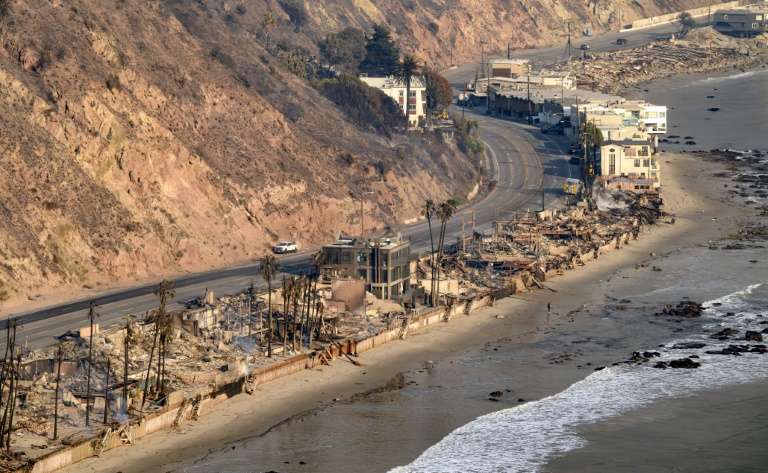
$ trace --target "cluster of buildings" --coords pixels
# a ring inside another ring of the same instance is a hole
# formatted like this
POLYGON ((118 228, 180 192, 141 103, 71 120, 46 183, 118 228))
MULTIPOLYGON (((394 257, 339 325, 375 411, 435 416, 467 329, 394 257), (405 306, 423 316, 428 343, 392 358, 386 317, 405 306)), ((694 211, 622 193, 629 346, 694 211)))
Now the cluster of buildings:
POLYGON ((577 140, 580 132, 589 126, 600 130, 603 139, 592 159, 596 160, 589 171, 598 175, 601 181, 607 184, 640 193, 657 192, 660 186, 660 166, 655 156, 659 147, 659 135, 667 132, 667 106, 655 105, 642 100, 627 100, 619 96, 577 89, 575 77, 566 73, 542 71, 534 71, 530 61, 514 59, 491 60, 488 69, 497 75, 471 82, 472 95, 470 100, 479 105, 486 105, 490 114, 524 120, 542 126, 542 131, 558 134, 577 140))

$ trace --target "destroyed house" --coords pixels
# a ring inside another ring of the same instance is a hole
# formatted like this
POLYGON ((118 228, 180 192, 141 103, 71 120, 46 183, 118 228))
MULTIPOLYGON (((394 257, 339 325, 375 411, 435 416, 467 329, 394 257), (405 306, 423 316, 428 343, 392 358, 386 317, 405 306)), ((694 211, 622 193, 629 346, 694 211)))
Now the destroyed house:
POLYGON ((366 280, 366 290, 381 299, 404 299, 410 289, 410 240, 404 240, 399 232, 388 231, 384 235, 370 239, 363 237, 340 237, 334 243, 324 246, 325 262, 323 266, 323 279, 353 278, 366 280))
POLYGON ((736 9, 734 10, 720 10, 715 12, 714 17, 714 27, 716 31, 733 36, 750 38, 759 35, 768 31, 768 10, 763 11, 743 9, 736 9))

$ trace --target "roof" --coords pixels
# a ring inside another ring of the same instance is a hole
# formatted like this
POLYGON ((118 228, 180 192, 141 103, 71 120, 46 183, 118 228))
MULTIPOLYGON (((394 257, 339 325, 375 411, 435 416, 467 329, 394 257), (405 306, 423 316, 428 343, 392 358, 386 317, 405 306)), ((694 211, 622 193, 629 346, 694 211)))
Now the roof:
POLYGON ((493 59, 489 62, 492 64, 505 64, 524 65, 532 62, 530 60, 522 59, 493 59))
POLYGON ((734 14, 732 15, 754 13, 759 14, 768 12, 768 10, 763 10, 741 9, 730 9, 728 10, 717 10, 714 14, 734 14))
MULTIPOLYGON (((406 87, 404 83, 399 81, 392 76, 386 77, 360 77, 361 80, 371 87, 375 87, 381 89, 391 89, 404 88, 406 87)), ((419 77, 413 77, 411 80, 411 91, 424 88, 426 88, 423 78, 419 77)))
POLYGON ((649 146, 651 142, 640 140, 620 140, 622 141, 614 140, 603 141, 600 145, 602 147, 613 145, 616 146, 649 146))
POLYGON ((653 184, 653 180, 651 179, 631 178, 623 176, 613 178, 606 180, 610 183, 615 182, 628 182, 644 184, 653 184))

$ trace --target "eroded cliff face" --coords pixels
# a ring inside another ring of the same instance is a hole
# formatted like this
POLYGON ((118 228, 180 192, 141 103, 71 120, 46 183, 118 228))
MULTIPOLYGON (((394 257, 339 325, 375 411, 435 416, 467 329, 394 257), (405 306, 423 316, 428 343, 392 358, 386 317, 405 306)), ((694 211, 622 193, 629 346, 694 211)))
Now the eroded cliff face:
POLYGON ((229 33, 226 26, 203 18, 195 36, 195 22, 185 26, 176 18, 182 14, 156 1, 115 1, 7 0, 0 5, 0 281, 0 299, 6 309, 40 293, 101 286, 256 260, 278 239, 294 239, 304 246, 326 242, 338 231, 359 231, 359 193, 365 189, 366 227, 372 230, 416 216, 425 199, 469 194, 479 179, 472 163, 448 145, 428 146, 417 139, 398 137, 390 140, 360 130, 303 82, 287 72, 249 36, 229 33))
MULTIPOLYGON (((564 20, 571 15, 573 32, 589 26, 598 31, 616 27, 617 2, 474 0, 267 0, 263 1, 179 0, 0 0, 0 310, 21 305, 36 294, 118 284, 256 260, 278 239, 294 239, 304 247, 328 241, 338 230, 359 231, 359 194, 365 190, 366 228, 382 228, 416 216, 424 200, 468 195, 479 181, 474 165, 448 145, 428 145, 407 137, 384 138, 361 130, 301 80, 288 73, 265 48, 264 14, 272 11, 278 22, 269 39, 315 52, 315 43, 327 34, 352 25, 369 31, 373 21, 390 25, 402 50, 419 54, 429 65, 447 65, 452 50, 455 63, 477 60, 481 40, 494 51, 563 42, 564 20)), ((702 0, 620 1, 624 21, 706 3, 702 0)))
MULTIPOLYGON (((329 33, 354 25, 370 33, 373 22, 389 25, 401 50, 418 55, 430 65, 438 68, 450 65, 452 52, 453 63, 479 62, 482 42, 484 50, 499 54, 506 53, 508 45, 515 49, 565 44, 568 19, 574 40, 590 27, 596 34, 617 29, 638 19, 709 5, 706 0, 376 0, 268 0, 256 3, 234 0, 217 4, 224 15, 226 9, 245 12, 234 17, 262 16, 271 11, 279 18, 279 34, 286 42, 310 47, 329 33)), ((251 31, 258 34, 260 26, 251 31)))

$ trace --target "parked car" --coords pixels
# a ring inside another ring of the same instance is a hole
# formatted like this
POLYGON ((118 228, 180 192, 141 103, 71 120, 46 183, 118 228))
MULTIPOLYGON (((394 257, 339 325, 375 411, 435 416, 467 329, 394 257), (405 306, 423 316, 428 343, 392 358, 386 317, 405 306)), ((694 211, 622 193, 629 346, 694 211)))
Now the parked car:
POLYGON ((616 44, 621 45, 627 44, 627 39, 622 38, 618 38, 620 39, 617 39, 616 44))
POLYGON ((588 44, 581 44, 580 49, 583 50, 588 50, 590 49, 590 45, 588 44))
POLYGON ((558 125, 544 126, 540 129, 543 134, 555 134, 564 135, 564 129, 562 125, 560 124, 556 124, 558 125))
POLYGON ((569 154, 576 155, 580 153, 580 145, 579 145, 575 143, 571 145, 569 150, 569 154))
POLYGON ((580 160, 579 156, 572 156, 569 160, 570 163, 573 164, 577 165, 580 164, 580 160))
POLYGON ((281 242, 272 248, 273 252, 278 254, 289 253, 294 253, 298 251, 298 245, 293 242, 281 242))

